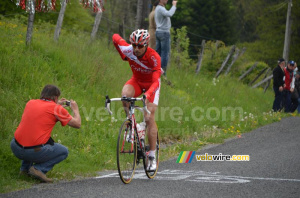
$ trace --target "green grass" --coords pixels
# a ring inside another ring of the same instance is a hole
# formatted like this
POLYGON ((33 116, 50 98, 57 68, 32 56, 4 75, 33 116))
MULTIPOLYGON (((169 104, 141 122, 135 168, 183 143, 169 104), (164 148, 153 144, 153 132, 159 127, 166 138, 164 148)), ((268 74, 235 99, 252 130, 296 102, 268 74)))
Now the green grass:
MULTIPOLYGON (((39 182, 33 179, 18 175, 20 162, 12 153, 10 149, 10 142, 19 123, 26 103, 31 99, 39 98, 40 90, 47 84, 54 84, 61 88, 62 97, 76 100, 79 106, 82 119, 82 127, 78 130, 68 127, 62 127, 57 123, 52 134, 56 142, 60 142, 69 148, 69 157, 49 172, 48 177, 67 180, 96 175, 100 171, 107 169, 116 169, 116 143, 119 128, 124 118, 124 114, 120 103, 112 104, 113 114, 112 118, 104 109, 105 94, 111 97, 119 97, 123 85, 131 76, 131 72, 127 62, 122 61, 113 46, 104 39, 90 43, 89 35, 81 32, 73 34, 62 31, 58 44, 53 41, 53 26, 35 27, 31 47, 25 47, 26 26, 17 21, 0 18, 0 35, 1 39, 0 48, 0 68, 1 72, 0 83, 0 136, 1 140, 0 151, 0 193, 8 192, 29 187, 39 182)), ((178 69, 172 61, 168 74, 168 80, 172 81, 173 87, 169 86, 163 79, 158 111, 156 117, 162 143, 166 146, 160 151, 163 160, 176 156, 183 150, 196 150, 209 143, 221 143, 225 139, 251 130, 260 126, 280 120, 285 115, 270 112, 273 100, 273 94, 270 90, 264 93, 262 89, 252 89, 243 84, 233 77, 221 77, 215 80, 203 72, 196 76, 193 69, 178 69), (225 109, 230 106, 235 113, 225 109)))

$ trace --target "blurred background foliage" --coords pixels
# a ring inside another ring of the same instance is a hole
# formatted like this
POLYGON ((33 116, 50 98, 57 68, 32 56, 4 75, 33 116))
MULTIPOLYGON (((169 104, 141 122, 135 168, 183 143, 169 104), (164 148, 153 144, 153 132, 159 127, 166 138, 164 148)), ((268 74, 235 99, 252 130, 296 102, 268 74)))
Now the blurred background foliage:
MULTIPOLYGON (((171 19, 174 30, 179 29, 186 25, 187 36, 189 39, 189 45, 188 50, 190 58, 197 59, 202 39, 213 42, 220 40, 227 46, 235 44, 240 48, 247 47, 247 53, 256 61, 261 61, 266 63, 272 68, 276 66, 276 60, 282 56, 284 42, 285 30, 288 2, 287 0, 212 0, 208 1, 200 0, 179 0, 177 6, 177 11, 171 19)), ((121 34, 127 38, 134 29, 137 12, 137 6, 138 0, 107 0, 105 3, 105 10, 103 14, 97 37, 100 38, 106 37, 110 41, 111 35, 116 32, 120 32, 120 28, 124 27, 125 32, 121 34)), ((67 31, 84 31, 91 32, 93 26, 95 13, 93 13, 88 9, 83 8, 80 4, 78 0, 70 0, 66 10, 65 17, 63 23, 63 29, 67 31)), ((299 47, 300 41, 300 25, 299 21, 300 17, 300 0, 293 0, 292 13, 292 30, 290 52, 289 59, 299 62, 299 57, 300 51, 299 47)), ((19 17, 29 15, 14 4, 11 0, 5 0, 0 2, 0 15, 22 19, 27 24, 26 18, 19 17)), ((57 10, 47 13, 36 13, 35 20, 36 23, 46 23, 56 24, 60 7, 60 1, 57 0, 57 10)), ((148 3, 147 12, 151 12, 153 0, 144 0, 148 3)), ((146 17, 144 22, 141 28, 148 28, 147 24, 148 20, 146 17)), ((171 7, 173 1, 168 1, 167 10, 171 7)))

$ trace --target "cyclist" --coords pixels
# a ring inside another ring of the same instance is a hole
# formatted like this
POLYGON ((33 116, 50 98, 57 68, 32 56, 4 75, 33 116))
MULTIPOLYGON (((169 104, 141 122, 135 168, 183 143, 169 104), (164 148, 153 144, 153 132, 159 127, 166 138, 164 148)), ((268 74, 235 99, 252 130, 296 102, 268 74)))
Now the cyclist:
MULTIPOLYGON (((142 29, 138 29, 133 32, 130 36, 130 45, 118 34, 114 34, 112 38, 115 46, 121 57, 124 61, 128 61, 131 68, 133 74, 131 78, 127 81, 123 87, 122 92, 122 97, 137 97, 141 95, 143 89, 147 91, 145 92, 146 100, 146 105, 151 113, 149 116, 146 112, 145 117, 146 123, 148 127, 147 133, 150 146, 150 150, 148 156, 148 161, 147 170, 154 171, 156 170, 156 161, 155 157, 157 137, 157 133, 158 129, 155 120, 155 112, 157 108, 159 99, 160 89, 160 85, 161 83, 160 78, 162 73, 161 66, 161 59, 157 52, 153 49, 148 46, 150 36, 147 30, 142 29)), ((123 104, 127 117, 129 105, 127 102, 123 102, 123 104)))

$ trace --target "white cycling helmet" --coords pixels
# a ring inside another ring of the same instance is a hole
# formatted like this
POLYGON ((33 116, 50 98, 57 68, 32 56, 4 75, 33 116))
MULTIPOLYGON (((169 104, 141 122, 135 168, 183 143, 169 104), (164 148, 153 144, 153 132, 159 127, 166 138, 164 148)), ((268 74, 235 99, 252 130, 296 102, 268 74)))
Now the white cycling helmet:
POLYGON ((142 29, 138 29, 133 32, 132 33, 130 36, 130 40, 131 44, 138 45, 144 45, 144 46, 148 45, 150 39, 150 35, 147 30, 142 29))

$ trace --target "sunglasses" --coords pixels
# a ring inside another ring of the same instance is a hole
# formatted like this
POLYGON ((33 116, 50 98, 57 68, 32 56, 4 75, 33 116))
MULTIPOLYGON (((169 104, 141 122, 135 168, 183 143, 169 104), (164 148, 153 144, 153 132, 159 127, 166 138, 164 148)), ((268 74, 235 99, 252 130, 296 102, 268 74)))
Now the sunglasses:
POLYGON ((138 48, 138 49, 142 49, 144 46, 145 45, 140 45, 132 44, 133 48, 139 47, 138 48))

